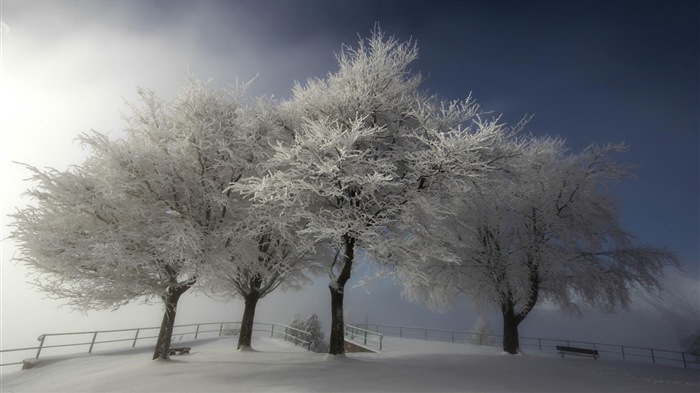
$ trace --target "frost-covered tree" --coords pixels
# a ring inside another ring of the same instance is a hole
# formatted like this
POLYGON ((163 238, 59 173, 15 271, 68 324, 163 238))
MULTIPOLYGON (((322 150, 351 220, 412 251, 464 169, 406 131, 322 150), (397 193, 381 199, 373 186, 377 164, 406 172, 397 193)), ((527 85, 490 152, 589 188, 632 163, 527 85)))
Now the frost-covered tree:
POLYGON ((292 327, 309 333, 309 336, 293 330, 290 334, 304 341, 309 341, 309 350, 319 353, 328 351, 328 346, 325 340, 325 335, 323 331, 321 322, 317 315, 314 312, 305 319, 298 313, 296 313, 290 325, 292 327))
MULTIPOLYGON (((158 219, 160 226, 142 226, 123 218, 122 211, 131 208, 126 201, 111 194, 107 183, 103 181, 108 175, 97 167, 86 164, 72 167, 65 171, 50 169, 42 170, 26 165, 27 169, 32 173, 31 179, 38 184, 25 192, 36 202, 12 215, 15 219, 10 237, 17 242, 19 252, 14 259, 25 264, 38 276, 34 284, 52 297, 68 300, 69 304, 83 310, 117 308, 138 297, 150 295, 154 287, 166 286, 174 269, 166 267, 166 261, 174 259, 175 247, 165 248, 156 242, 166 234, 159 230, 173 225, 166 215, 155 217, 160 212, 135 209, 132 215, 149 215, 150 220, 158 219), (154 255, 160 255, 162 270, 150 271, 154 255), (121 229, 129 225, 128 231, 121 229)), ((183 279, 183 284, 188 285, 187 279, 183 279)), ((183 235, 182 242, 188 242, 183 235)))
POLYGON ((407 280, 406 296, 423 301, 436 308, 446 308, 457 293, 468 293, 477 308, 491 303, 500 308, 503 318, 503 349, 510 354, 519 351, 518 326, 541 300, 549 301, 565 310, 578 312, 577 300, 613 312, 616 308, 628 306, 632 289, 638 286, 648 290, 659 288, 663 267, 677 263, 674 255, 666 250, 634 244, 632 236, 621 228, 615 204, 606 192, 606 183, 626 174, 625 168, 611 160, 611 154, 621 150, 622 146, 591 147, 578 154, 566 154, 562 140, 550 138, 531 139, 521 155, 510 160, 508 170, 492 173, 488 180, 478 183, 467 193, 451 202, 455 215, 433 224, 441 227, 439 241, 446 243, 461 260, 456 264, 433 259, 425 263, 420 271, 427 277, 423 282, 407 280))
POLYGON ((494 333, 487 320, 483 317, 479 316, 472 329, 472 331, 477 334, 473 341, 476 345, 487 346, 494 345, 494 333))
MULTIPOLYGON (((315 260, 304 256, 309 252, 301 248, 304 244, 302 238, 296 237, 297 243, 293 242, 293 237, 284 236, 274 230, 274 225, 264 223, 262 214, 258 214, 250 218, 258 220, 255 224, 250 220, 247 228, 249 234, 248 238, 241 238, 236 245, 237 249, 248 252, 238 252, 224 269, 216 273, 208 284, 208 291, 218 295, 243 297, 244 303, 244 309, 237 348, 241 351, 251 349, 255 312, 258 301, 281 286, 285 289, 297 289, 309 282, 306 272, 315 272, 315 260)), ((249 213, 254 215, 255 211, 250 209, 249 213)))
POLYGON ((282 104, 288 116, 284 127, 295 132, 292 143, 278 143, 271 161, 272 167, 267 175, 249 179, 232 187, 250 197, 260 206, 272 205, 284 212, 284 216, 322 249, 331 250, 328 266, 332 313, 329 354, 344 354, 343 300, 346 284, 350 278, 357 250, 363 249, 383 260, 394 259, 399 254, 414 258, 417 253, 429 251, 404 248, 412 222, 414 207, 428 200, 425 196, 432 187, 443 181, 460 182, 489 169, 493 155, 483 153, 493 150, 497 140, 505 136, 498 122, 479 119, 478 106, 470 99, 448 103, 444 103, 419 91, 420 75, 411 73, 408 67, 417 58, 417 47, 410 42, 402 43, 393 38, 387 38, 377 28, 369 39, 360 41, 356 48, 344 47, 338 56, 339 70, 323 79, 311 79, 304 85, 296 84, 291 99, 282 104))
MULTIPOLYGON (((236 226, 226 239, 224 253, 212 271, 206 284, 207 292, 216 295, 241 297, 244 301, 244 309, 238 343, 238 350, 246 350, 251 348, 254 318, 258 301, 281 286, 286 289, 297 289, 307 282, 307 272, 315 272, 316 262, 311 258, 308 243, 303 236, 298 235, 292 226, 286 224, 282 212, 273 205, 257 206, 231 189, 229 184, 217 184, 220 196, 223 188, 228 202, 236 207, 236 226)), ((242 112, 241 131, 237 137, 216 135, 223 138, 218 141, 232 156, 245 162, 241 163, 228 159, 222 160, 213 156, 217 167, 237 169, 236 181, 242 177, 261 176, 268 168, 267 162, 273 153, 272 145, 290 138, 291 134, 281 125, 280 112, 272 102, 259 100, 242 112)))
MULTIPOLYGON (((18 243, 20 254, 16 259, 24 263, 39 275, 36 281, 38 288, 57 298, 67 298, 70 304, 82 310, 116 308, 138 298, 160 297, 164 302, 165 310, 154 358, 166 358, 172 330, 177 301, 197 280, 196 256, 199 252, 200 240, 197 233, 179 218, 174 211, 115 189, 114 169, 103 160, 93 156, 88 162, 65 171, 31 169, 38 185, 26 193, 36 199, 36 203, 14 214, 15 221, 12 236, 18 243)), ((102 135, 84 136, 93 142, 108 143, 102 135)), ((129 184, 123 190, 131 189, 129 184)))
POLYGON ((117 307, 133 299, 159 297, 164 302, 165 310, 154 358, 167 358, 179 298, 197 282, 210 283, 213 277, 243 268, 247 272, 258 268, 249 262, 266 264, 265 271, 274 271, 272 259, 261 255, 270 252, 271 233, 253 233, 251 222, 261 223, 261 217, 253 217, 243 201, 223 189, 249 173, 260 163, 259 146, 268 144, 257 114, 253 114, 242 102, 242 88, 227 92, 210 88, 207 84, 192 78, 184 83, 177 98, 171 102, 162 101, 151 92, 141 90, 142 105, 133 107, 133 115, 128 118, 127 138, 113 141, 101 133, 84 134, 79 139, 93 150, 86 162, 63 172, 53 170, 43 171, 32 168, 39 185, 28 193, 37 199, 37 204, 15 213, 15 229, 12 236, 20 243, 20 259, 40 275, 38 282, 40 288, 83 309, 117 307))

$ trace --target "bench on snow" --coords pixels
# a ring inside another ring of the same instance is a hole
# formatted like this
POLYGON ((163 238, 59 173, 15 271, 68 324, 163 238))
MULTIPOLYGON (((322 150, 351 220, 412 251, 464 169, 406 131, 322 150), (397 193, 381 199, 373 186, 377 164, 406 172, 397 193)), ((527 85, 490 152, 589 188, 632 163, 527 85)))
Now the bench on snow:
POLYGON ((177 348, 170 348, 170 349, 168 353, 169 356, 176 355, 178 355, 189 354, 191 347, 179 347, 177 348))
POLYGON ((564 358, 564 354, 568 354, 580 356, 588 356, 593 357, 596 361, 599 356, 598 350, 590 349, 573 347, 565 346, 556 346, 557 351, 561 354, 562 358, 564 358))

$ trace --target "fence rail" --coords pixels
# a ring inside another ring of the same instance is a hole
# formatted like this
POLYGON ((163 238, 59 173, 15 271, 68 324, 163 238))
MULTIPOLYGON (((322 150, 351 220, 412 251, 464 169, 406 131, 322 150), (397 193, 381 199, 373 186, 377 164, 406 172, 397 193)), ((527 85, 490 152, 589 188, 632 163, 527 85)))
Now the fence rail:
MULTIPOLYGON (((146 341, 156 339, 160 327, 148 327, 144 328, 42 334, 38 339, 40 346, 0 350, 0 367, 23 364, 23 360, 3 363, 6 354, 21 352, 29 353, 34 352, 34 358, 38 359, 43 351, 65 348, 83 346, 87 347, 87 353, 91 353, 98 345, 100 349, 134 348, 139 344, 146 345, 146 341), (130 343, 127 347, 122 343, 130 343), (52 342, 47 344, 49 337, 52 342)), ((555 353, 557 345, 575 346, 599 350, 601 356, 614 359, 650 361, 655 364, 663 364, 688 368, 700 369, 700 360, 698 356, 682 352, 650 348, 572 340, 520 337, 520 346, 526 348, 535 348, 541 351, 555 353)), ((346 335, 353 340, 359 340, 365 345, 376 344, 381 351, 384 335, 428 340, 447 341, 457 343, 470 343, 482 345, 498 345, 502 335, 392 325, 370 324, 358 324, 346 326, 346 335)), ((180 325, 174 326, 173 341, 239 334, 240 322, 213 322, 208 323, 180 325)), ((283 324, 255 322, 253 331, 270 333, 270 337, 276 337, 310 349, 310 333, 283 324)), ((64 354, 81 352, 71 351, 64 354)))
POLYGON ((381 351, 383 344, 383 335, 380 333, 351 325, 346 325, 345 337, 350 340, 356 342, 358 339, 364 346, 371 346, 375 343, 378 347, 378 350, 381 351))
MULTIPOLYGON (((34 353, 33 358, 38 359, 43 351, 51 350, 55 354, 65 354, 84 353, 84 351, 71 351, 59 353, 54 349, 74 347, 87 347, 87 353, 92 353, 97 346, 101 349, 115 349, 134 348, 139 344, 146 345, 146 341, 157 339, 160 327, 147 327, 141 328, 108 330, 43 334, 38 337, 39 346, 0 350, 0 367, 23 364, 24 360, 4 362, 6 354, 17 352, 34 353), (46 343, 50 338, 51 344, 46 343)), ((200 338, 211 338, 239 334, 241 322, 213 322, 209 323, 178 325, 173 327, 172 342, 186 340, 196 340, 200 338)), ((283 339, 310 349, 309 333, 283 324, 255 322, 252 332, 261 332, 270 333, 270 337, 283 339)), ((25 354, 24 359, 29 358, 25 354)))
POLYGON ((296 345, 306 347, 309 351, 311 343, 310 341, 311 333, 303 330, 292 327, 287 325, 277 324, 272 324, 271 331, 271 337, 274 337, 275 333, 282 337, 286 341, 292 341, 296 345), (275 332, 275 327, 278 327, 277 332, 275 332))
MULTIPOLYGON (((556 353, 556 345, 574 346, 598 350, 601 355, 611 359, 644 361, 654 363, 687 368, 700 369, 700 356, 677 351, 640 347, 572 340, 525 337, 520 336, 520 344, 521 348, 534 348, 541 351, 556 353)), ((459 343, 468 343, 495 346, 499 345, 503 336, 496 334, 487 334, 464 331, 458 331, 394 325, 370 324, 355 324, 354 326, 388 336, 392 336, 459 343)))

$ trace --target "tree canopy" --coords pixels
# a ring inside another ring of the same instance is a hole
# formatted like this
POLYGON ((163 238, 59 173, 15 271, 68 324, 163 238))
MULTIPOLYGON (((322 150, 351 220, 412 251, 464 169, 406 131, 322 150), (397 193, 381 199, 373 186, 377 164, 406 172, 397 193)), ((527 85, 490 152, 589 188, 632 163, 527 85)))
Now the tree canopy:
POLYGON ((404 270, 401 275, 407 283, 405 293, 409 298, 425 302, 433 308, 445 309, 459 293, 468 294, 477 308, 491 304, 500 308, 504 319, 504 350, 511 353, 519 351, 517 327, 540 301, 548 301, 565 310, 578 311, 578 300, 611 312, 629 304, 632 288, 639 286, 648 290, 659 288, 664 266, 677 264, 675 256, 666 250, 635 244, 632 237, 620 227, 617 206, 606 191, 607 182, 628 174, 625 167, 612 160, 612 154, 624 150, 622 145, 589 148, 577 154, 567 154, 562 139, 547 138, 529 138, 520 155, 510 158, 507 170, 495 172, 465 193, 450 201, 454 214, 432 223, 444 229, 435 235, 458 257, 457 263, 431 259, 416 269, 425 280, 414 280, 417 274, 404 270))
POLYGON ((261 177, 251 177, 231 186, 251 198, 259 205, 280 206, 302 234, 308 236, 321 246, 330 249, 335 256, 328 261, 329 283, 332 299, 331 354, 342 354, 344 350, 343 294, 345 285, 350 277, 357 250, 363 249, 379 256, 390 254, 397 236, 386 236, 401 222, 408 229, 412 208, 428 200, 420 195, 444 182, 462 182, 487 170, 499 141, 505 138, 504 128, 495 121, 482 120, 479 116, 479 108, 470 98, 448 103, 427 95, 419 89, 420 75, 411 73, 408 67, 417 57, 417 47, 410 42, 402 43, 377 29, 368 40, 361 39, 356 48, 345 47, 338 56, 339 70, 323 79, 311 79, 304 85, 296 84, 292 98, 282 104, 290 121, 284 126, 294 132, 294 141, 276 144, 269 173, 261 177))

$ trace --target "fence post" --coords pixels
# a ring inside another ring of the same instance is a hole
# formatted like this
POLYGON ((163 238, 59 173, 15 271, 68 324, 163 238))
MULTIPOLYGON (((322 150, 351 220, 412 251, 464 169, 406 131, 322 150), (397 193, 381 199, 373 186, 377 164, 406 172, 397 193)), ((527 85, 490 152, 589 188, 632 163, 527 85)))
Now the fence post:
POLYGON ((402 338, 402 328, 400 325, 399 330, 399 337, 402 338))
POLYGON ((92 350, 95 343, 95 342, 98 332, 94 332, 92 340, 88 353, 91 353, 92 350))
POLYGON ((275 337, 274 336, 274 331, 275 325, 274 322, 271 326, 271 338, 275 337))
POLYGON ((541 338, 538 338, 538 343, 540 352, 542 349, 541 338))
POLYGON ((288 333, 288 329, 289 328, 285 327, 285 334, 284 332, 285 337, 285 341, 287 341, 288 333))
POLYGON ((624 346, 621 346, 621 351, 623 359, 623 360, 626 359, 624 350, 624 346))
POLYGON ((140 329, 136 329, 136 331, 134 339, 132 344, 132 348, 136 347, 135 346, 139 335, 140 329))
POLYGON ((687 364, 685 356, 685 353, 683 352, 681 352, 684 366, 684 368, 687 368, 687 364))
POLYGON ((451 342, 454 343, 454 331, 451 331, 451 342))
POLYGON ((196 340, 198 337, 198 333, 200 328, 200 324, 197 324, 197 326, 194 338, 196 340))
POLYGON ((428 336, 428 332, 426 328, 424 332, 425 334, 425 339, 427 342, 428 336))
POLYGON ((368 344, 367 343, 367 332, 365 329, 364 334, 364 345, 368 344))
POLYGON ((43 334, 38 337, 38 341, 40 341, 40 345, 38 349, 37 353, 35 357, 37 360, 39 357, 39 356, 44 344, 45 336, 44 334, 43 334))
POLYGON ((222 322, 221 322, 219 334, 219 337, 223 336, 222 335, 224 323, 222 322))
POLYGON ((655 364, 654 350, 652 349, 650 349, 652 360, 653 363, 655 364))

